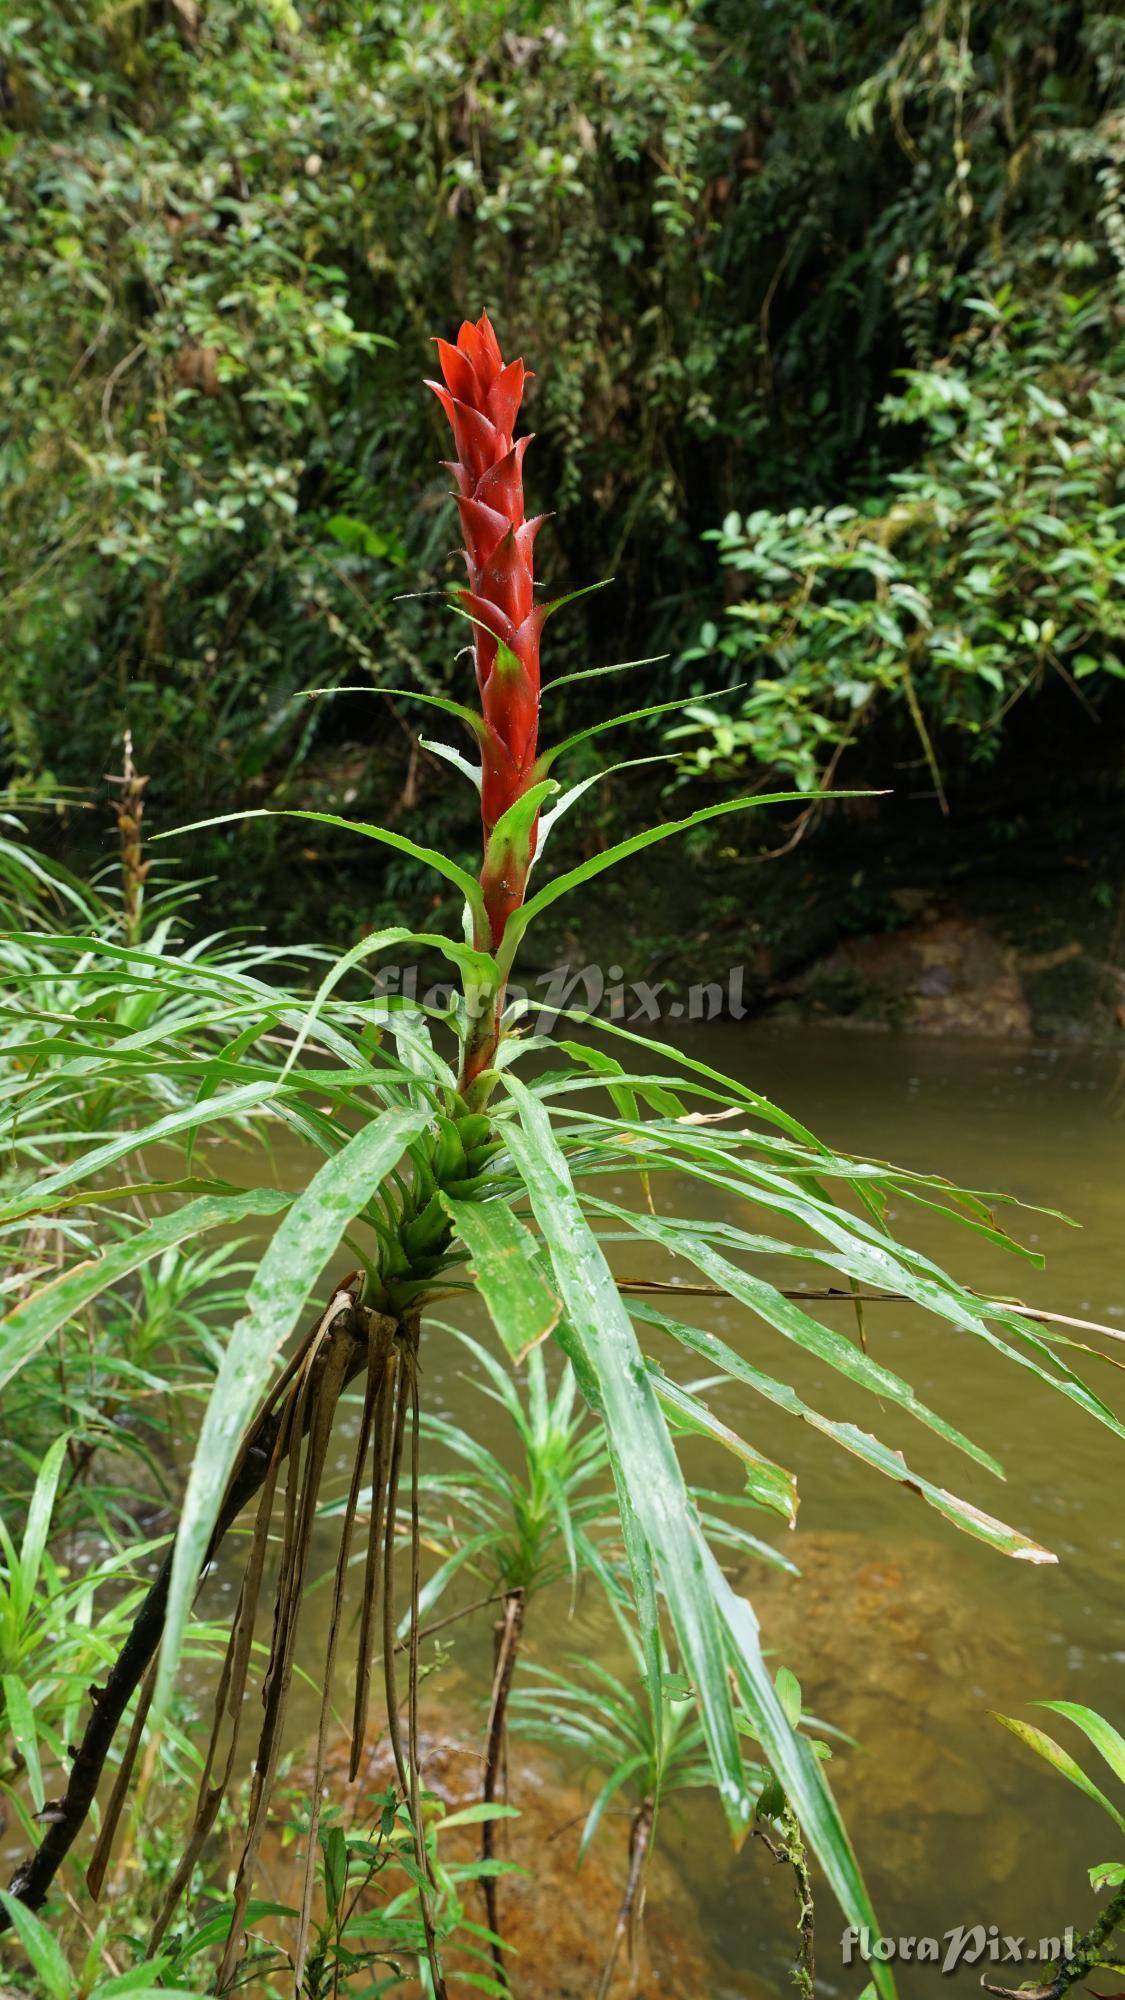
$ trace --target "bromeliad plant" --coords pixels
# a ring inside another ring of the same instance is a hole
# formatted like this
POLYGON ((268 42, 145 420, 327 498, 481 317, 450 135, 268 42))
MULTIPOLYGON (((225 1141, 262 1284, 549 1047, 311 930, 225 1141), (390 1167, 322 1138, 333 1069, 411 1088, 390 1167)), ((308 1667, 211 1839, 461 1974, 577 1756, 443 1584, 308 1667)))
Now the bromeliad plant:
MULTIPOLYGON (((628 1853, 624 1891, 596 2000, 608 1994, 623 1945, 627 1950, 631 1991, 639 1978, 646 1875, 661 1809, 689 1790, 709 1787, 713 1777, 693 1684, 674 1671, 661 1645, 659 1688, 653 1689, 640 1639, 615 1603, 614 1609, 636 1671, 635 1684, 626 1683, 599 1661, 575 1657, 579 1678, 534 1663, 528 1670, 529 1685, 519 1688, 513 1700, 513 1731, 525 1738, 568 1750, 602 1777, 579 1840, 576 1864, 579 1869, 610 1812, 625 1812, 628 1819, 628 1853)), ((746 1762, 746 1781, 758 1789, 754 1830, 778 1860, 793 1868, 799 1903, 798 1948, 794 1979, 807 2000, 813 1997, 813 1904, 811 1882, 799 1826, 775 1778, 750 1755, 746 1762)), ((780 1667, 775 1678, 776 1694, 795 1732, 802 1724, 801 1686, 788 1668, 780 1667)), ((825 1761, 831 1753, 820 1738, 808 1738, 814 1755, 825 1761)), ((752 1726, 742 1718, 742 1734, 752 1739, 752 1726)))
POLYGON ((12 1892, 38 1909, 84 1825, 119 1726, 132 1717, 121 1773, 99 1837, 93 1881, 105 1870, 120 1800, 145 1730, 165 1715, 201 1569, 248 1505, 257 1505, 188 1852, 152 1942, 155 1950, 238 1764, 258 1604, 277 1500, 279 1561, 249 1822, 218 1986, 234 1980, 282 1739, 314 1519, 339 1399, 353 1379, 365 1387, 325 1637, 322 1711, 305 1883, 291 1951, 297 1993, 309 1950, 319 1811, 333 1680, 361 1492, 371 1489, 361 1574, 352 1765, 358 1771, 381 1646, 384 1718, 414 1833, 426 1980, 441 1995, 442 1920, 421 1820, 417 1746, 421 1351, 446 1337, 428 1318, 436 1302, 478 1292, 514 1369, 547 1337, 558 1343, 604 1433, 653 1702, 660 1700, 662 1619, 696 1699, 709 1768, 735 1839, 746 1836, 757 1800, 741 1748, 750 1729, 851 1923, 875 1925, 862 1875, 817 1757, 790 1719, 762 1655, 753 1609, 720 1567, 712 1519, 695 1506, 676 1449, 683 1433, 732 1452, 749 1496, 788 1522, 796 1513, 796 1479, 751 1436, 740 1436, 673 1372, 677 1353, 754 1392, 766 1430, 779 1408, 922 1499, 956 1527, 1017 1560, 1054 1560, 1036 1541, 911 1468, 902 1449, 811 1403, 765 1363, 768 1344, 791 1345, 878 1402, 881 1426, 908 1418, 991 1475, 998 1464, 837 1321, 851 1299, 894 1296, 927 1311, 948 1341, 975 1337, 1123 1437, 1119 1418, 1071 1369, 1062 1335, 1019 1307, 975 1294, 890 1232, 888 1213, 937 1206, 997 1249, 1017 1250, 986 1197, 834 1151, 752 1089, 615 1023, 590 1023, 620 1054, 577 1038, 548 1043, 503 995, 521 940, 542 911, 648 847, 749 801, 731 800, 634 834, 532 888, 554 826, 591 780, 560 794, 550 769, 576 738, 545 754, 538 748, 540 633, 552 607, 536 601, 522 480, 525 442, 513 438, 524 377, 482 319, 441 350, 469 575, 455 606, 470 622, 483 712, 443 701, 479 745, 484 852, 480 876, 380 825, 306 812, 431 867, 465 899, 465 938, 384 929, 338 958, 313 994, 287 986, 280 967, 209 961, 128 938, 57 942, 71 982, 64 1006, 23 1013, 7 1099, 15 1131, 26 1100, 44 1121, 95 1068, 108 1105, 144 1072, 175 1083, 175 1100, 154 1119, 114 1126, 7 1194, 0 1220, 20 1228, 61 1214, 82 1219, 85 1253, 17 1301, 0 1328, 0 1384, 31 1364, 58 1332, 170 1247, 253 1217, 277 1220, 228 1337, 196 1446, 175 1541, 93 1706, 52 1819, 12 1892), (461 977, 454 1005, 430 1011, 373 995, 362 973, 381 952, 441 952, 461 977), (237 1166, 213 1166, 206 1139, 279 1129, 306 1142, 311 1169, 297 1192, 279 1188, 269 1159, 244 1146, 237 1166), (736 1349, 682 1314, 692 1291, 719 1294, 743 1307, 748 1339, 736 1349), (350 1264, 281 1361, 343 1237, 350 1264), (405 1699, 395 1676, 401 1568, 409 1627, 405 1699), (691 1214, 700 1193, 736 1202, 739 1221, 706 1222, 691 1214), (669 1254, 692 1279, 671 1316, 663 1273, 669 1254), (164 1002, 135 1023, 110 1002, 138 992, 164 1002), (636 1175, 651 1197, 632 1208, 613 1198, 636 1175), (616 1277, 607 1252, 627 1238, 632 1275, 616 1277), (786 1265, 819 1289, 776 1282, 786 1265), (410 1556, 396 1560, 400 1511, 410 1556), (120 1233, 98 1239, 104 1213, 120 1233))

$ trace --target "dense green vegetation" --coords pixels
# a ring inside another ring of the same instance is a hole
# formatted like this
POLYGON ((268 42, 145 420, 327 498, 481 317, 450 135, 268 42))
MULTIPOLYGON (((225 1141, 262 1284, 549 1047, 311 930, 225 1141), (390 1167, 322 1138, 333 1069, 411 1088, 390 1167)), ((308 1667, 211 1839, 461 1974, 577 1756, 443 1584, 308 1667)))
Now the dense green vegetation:
MULTIPOLYGON (((673 746, 721 785, 738 766, 778 767, 805 787, 877 717, 946 791, 974 752, 994 753, 1018 697, 1035 690, 1044 742, 1062 703, 1099 707, 1121 677, 1122 512, 1123 27, 1119 14, 1042 0, 841 8, 674 0, 449 0, 82 5, 56 0, 0 25, 4 113, 2 234, 8 331, 3 368, 5 763, 21 786, 89 788, 126 720, 166 805, 298 791, 324 804, 391 793, 405 822, 443 812, 427 759, 408 768, 410 723, 401 709, 295 699, 309 686, 446 686, 456 672, 445 609, 424 593, 454 576, 436 417, 415 396, 437 298, 493 310, 509 348, 536 355, 537 492, 555 500, 554 584, 613 572, 613 587, 570 617, 571 666, 669 650, 653 679, 673 695, 749 681, 744 693, 697 707, 673 746)), ((606 684, 567 697, 588 713, 606 684)))
MULTIPOLYGON (((960 1423, 950 1342, 972 1339, 1022 1394, 1125 1438, 1118 1410, 1080 1371, 1120 1329, 1014 1300, 983 1262, 953 1276, 925 1247, 936 1218, 976 1257, 1042 1261, 999 1198, 843 1150, 710 1061, 579 1009, 548 1022, 523 990, 579 908, 604 920, 607 967, 635 943, 604 875, 638 856, 679 950, 701 943, 654 865, 675 834, 714 864, 719 921, 748 928, 742 858, 770 840, 789 851, 822 804, 865 823, 835 782, 911 770, 932 814, 1011 762, 1048 761, 1062 714, 1089 729, 1118 712, 1124 575, 1121 20, 1046 0, 803 9, 761 0, 324 0, 58 0, 0 20, 5 297, 3 831, 0 837, 0 1388, 0 1809, 21 1856, 0 1893, 4 1977, 57 2000, 245 1990, 309 2000, 364 1993, 530 1992, 541 1962, 516 1963, 505 1771, 536 1742, 581 1764, 580 1864, 616 1843, 625 1878, 596 1993, 637 1989, 648 1868, 682 1792, 785 1865, 798 1910, 759 1940, 813 2000, 817 1901, 872 1931, 862 1835, 837 1806, 830 1757, 854 1750, 764 1647, 751 1600, 798 1513, 797 1444, 845 1463, 984 1555, 1049 1566, 1057 1551, 979 1502, 1002 1466, 960 1423), (484 1714, 464 1793, 429 1787, 430 1742, 477 1728, 442 1634, 462 1621, 484 1714), (556 511, 536 580, 516 427, 523 377, 483 308, 537 367, 527 502, 556 511), (441 355, 469 589, 438 456, 451 446, 417 379, 462 312, 474 318, 441 355), (147 843, 181 817, 175 867, 216 869, 214 930, 147 843), (93 803, 121 753, 114 865, 89 873, 93 803), (917 1385, 896 1370, 888 1310, 915 1313, 935 1335, 917 1385), (376 975, 442 964, 421 1002, 376 975), (558 1643, 582 1598, 596 1605, 584 1653, 558 1643), (415 725, 467 725, 480 765, 415 725), (477 1384, 460 1424, 446 1392, 457 1368, 477 1384), (334 863, 361 853, 363 905, 334 863), (539 626, 551 623, 540 743, 539 626)), ((1088 1877, 1103 1902, 1073 1964, 1053 1952, 1052 2000, 1110 1957, 1125 1911, 1118 1852, 1088 1877)), ((1125 1818, 1054 1738, 1008 1714, 1000 1719, 1125 1831, 1125 1818)), ((1123 1778, 1125 1743, 1084 1703, 1048 1701, 1123 1778)), ((880 898, 840 843, 837 924, 880 898)), ((895 2000, 891 1962, 877 1955, 868 1991, 895 2000)))

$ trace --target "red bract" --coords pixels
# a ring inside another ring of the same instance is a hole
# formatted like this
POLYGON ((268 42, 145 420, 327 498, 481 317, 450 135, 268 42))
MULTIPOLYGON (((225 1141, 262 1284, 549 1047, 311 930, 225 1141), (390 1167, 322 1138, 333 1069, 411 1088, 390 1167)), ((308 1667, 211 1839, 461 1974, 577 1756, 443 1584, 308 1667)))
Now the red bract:
POLYGON ((534 604, 533 546, 543 516, 527 521, 524 508, 523 461, 530 438, 512 439, 527 375, 522 359, 505 364, 493 329, 486 313, 475 323, 463 323, 454 346, 441 338, 436 341, 444 383, 429 382, 450 420, 457 456, 449 467, 456 481, 469 584, 456 595, 474 625, 474 654, 481 705, 482 811, 486 859, 481 879, 495 947, 509 913, 522 902, 528 866, 535 849, 535 828, 531 830, 525 858, 506 852, 501 863, 488 857, 488 841, 499 819, 534 783, 540 692, 539 639, 546 607, 534 604))

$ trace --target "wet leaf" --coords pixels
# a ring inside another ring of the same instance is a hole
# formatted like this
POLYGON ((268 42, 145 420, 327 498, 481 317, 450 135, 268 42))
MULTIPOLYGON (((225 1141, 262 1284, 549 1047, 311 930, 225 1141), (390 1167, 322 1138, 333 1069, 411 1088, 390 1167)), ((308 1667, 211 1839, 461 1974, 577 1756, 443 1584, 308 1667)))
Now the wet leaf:
POLYGON ((472 1259, 471 1272, 508 1354, 517 1365, 556 1327, 561 1310, 559 1300, 544 1280, 540 1267, 541 1245, 506 1204, 454 1200, 443 1194, 442 1202, 472 1259))

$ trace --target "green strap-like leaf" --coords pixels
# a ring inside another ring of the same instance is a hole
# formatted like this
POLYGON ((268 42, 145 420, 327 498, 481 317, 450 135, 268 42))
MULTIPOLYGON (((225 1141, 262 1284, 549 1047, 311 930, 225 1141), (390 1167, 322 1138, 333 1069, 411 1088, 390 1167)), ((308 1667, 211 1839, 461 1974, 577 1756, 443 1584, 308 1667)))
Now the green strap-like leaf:
POLYGON ((4 1890, 0 1890, 0 1901, 23 1948, 42 1984, 44 2000, 71 2000, 75 1988, 65 1956, 49 1930, 21 1901, 4 1890))
POLYGON ((532 830, 537 816, 545 800, 557 794, 560 788, 554 780, 546 779, 532 786, 510 805, 495 824, 485 850, 483 879, 493 881, 505 878, 511 881, 525 880, 531 861, 530 847, 532 830))
POLYGON ((754 1202, 799 1224, 832 1246, 837 1267, 851 1278, 902 1293, 910 1300, 981 1339, 1017 1365, 1032 1372, 1124 1440, 1125 1425, 1016 1311, 963 1289, 920 1252, 883 1235, 866 1220, 808 1192, 758 1162, 728 1159, 722 1172, 711 1171, 686 1155, 681 1159, 666 1158, 664 1164, 730 1194, 731 1176, 737 1171, 754 1202), (985 1318, 995 1321, 1031 1351, 1023 1354, 991 1329, 985 1318), (1051 1370, 1041 1366, 1035 1354, 1052 1363, 1051 1370))
MULTIPOLYGON (((590 1384, 608 1431, 620 1485, 659 1570, 686 1670, 696 1688, 716 1782, 730 1824, 742 1834, 755 1803, 744 1765, 727 1673, 733 1663, 764 1745, 850 1922, 877 1927, 867 1892, 840 1816, 810 1748, 790 1730, 757 1645, 757 1626, 749 1607, 736 1599, 707 1548, 635 1333, 602 1250, 584 1216, 545 1111, 525 1085, 506 1079, 522 1121, 507 1137, 549 1252, 565 1314, 561 1334, 582 1384, 590 1384)), ((881 1992, 893 1995, 893 1982, 885 1966, 879 1969, 881 1992)))
POLYGON ((247 1311, 232 1333, 208 1404, 186 1492, 173 1558, 167 1613, 154 1700, 156 1714, 166 1706, 199 1573, 244 1430, 268 1383, 276 1359, 345 1229, 429 1120, 428 1111, 399 1109, 378 1115, 321 1167, 281 1222, 258 1268, 247 1295, 247 1311))
POLYGON ((671 700, 638 708, 602 719, 584 727, 548 749, 539 759, 536 768, 545 771, 551 767, 555 759, 602 733, 675 710, 682 710, 684 705, 683 696, 671 700))
POLYGON ((281 811, 259 808, 215 816, 155 835, 153 839, 161 839, 257 817, 286 817, 333 826, 343 831, 360 835, 390 847, 433 869, 461 891, 473 914, 480 935, 487 935, 487 920, 479 884, 469 873, 437 850, 425 847, 391 830, 372 823, 352 821, 337 815, 309 810, 288 809, 281 811))
POLYGON ((468 779, 478 793, 482 790, 482 767, 473 766, 463 754, 452 746, 438 739, 419 737, 419 743, 422 748, 439 757, 468 779))
POLYGON ((1044 1700, 1033 1704, 1053 1711, 1073 1721, 1102 1756, 1120 1781, 1125 1785, 1125 1738, 1098 1713, 1082 1705, 1064 1700, 1044 1700))
POLYGON ((376 695, 398 701, 414 701, 433 707, 458 719, 479 739, 486 734, 486 726, 481 715, 448 697, 433 695, 418 689, 387 688, 368 685, 309 688, 301 692, 308 697, 361 694, 376 695))
POLYGON ((1125 1818, 1086 1774, 1066 1750, 1043 1731, 1021 1719, 993 1711, 995 1718, 1060 1774, 1105 1811, 1114 1821, 1121 1831, 1125 1833, 1125 1818))
MULTIPOLYGON (((676 1065, 679 1069, 715 1085, 720 1101, 739 1106, 778 1127, 793 1138, 817 1151, 826 1151, 808 1128, 759 1093, 700 1060, 636 1032, 608 1018, 593 1015, 584 1010, 553 1006, 546 1001, 549 1011, 558 1017, 631 1044, 676 1065)), ((670 1076, 665 1080, 674 1085, 676 1077, 670 1076)))
POLYGON ((33 1804, 37 1813, 43 1812, 45 1797, 34 1712, 27 1686, 17 1675, 6 1673, 0 1679, 6 1713, 7 1729, 24 1761, 33 1804))
POLYGON ((98 1258, 74 1266, 38 1288, 0 1322, 0 1386, 7 1382, 66 1321, 111 1285, 135 1271, 169 1248, 250 1216, 268 1216, 288 1205, 291 1195, 272 1189, 258 1189, 230 1195, 202 1197, 161 1216, 108 1249, 98 1258))
POLYGON ((626 770, 659 762, 676 761, 674 757, 666 755, 652 755, 644 757, 626 760, 597 770, 576 783, 564 792, 550 812, 544 814, 540 822, 535 862, 541 862, 546 843, 555 826, 591 787, 626 770))
POLYGON ((69 1434, 65 1432, 54 1440, 40 1466, 30 1504, 20 1552, 19 1567, 25 1598, 29 1601, 36 1585, 41 1561, 46 1544, 63 1464, 69 1442, 69 1434))
POLYGON ((632 1317, 654 1325, 732 1377, 747 1383, 774 1405, 803 1420, 862 1461, 922 1498, 955 1526, 994 1547, 999 1553, 1038 1562, 1052 1562, 1057 1558, 1022 1533, 978 1509, 913 1471, 903 1456, 853 1424, 829 1419, 803 1401, 792 1387, 766 1374, 710 1332, 673 1320, 654 1306, 630 1299, 632 1317))
POLYGON ((407 928, 395 926, 363 938, 333 964, 319 986, 304 1016, 286 1061, 284 1075, 291 1071, 332 992, 349 971, 370 957, 400 943, 407 943, 421 950, 437 950, 462 972, 466 988, 488 993, 494 989, 496 978, 495 963, 489 955, 438 934, 413 932, 407 928))
POLYGON ((455 1200, 443 1195, 443 1204, 472 1259, 473 1276, 507 1352, 517 1364, 556 1327, 560 1313, 560 1302, 545 1282, 539 1269, 540 1245, 511 1209, 501 1203, 455 1200))
POLYGON ((701 1585, 701 1542, 670 1436, 632 1327, 603 1254, 581 1211, 567 1167, 542 1109, 522 1085, 511 1078, 508 1086, 518 1104, 522 1125, 509 1131, 508 1141, 547 1246, 566 1315, 566 1327, 578 1352, 578 1375, 596 1384, 596 1402, 606 1423, 616 1461, 640 1527, 655 1556, 687 1662, 697 1684, 721 1794, 732 1825, 741 1830, 749 1818, 753 1803, 746 1789, 718 1628, 709 1594, 701 1585))
MULTIPOLYGON (((502 968, 506 973, 510 968, 520 941, 532 921, 560 898, 634 854, 703 823, 736 811, 746 811, 784 803, 808 804, 808 796, 802 793, 780 793, 745 796, 704 807, 683 818, 644 831, 599 853, 549 883, 509 918, 498 954, 502 968)), ((818 793, 818 802, 871 794, 848 792, 818 793)))
POLYGON ((691 1222, 635 1213, 599 1200, 597 1207, 629 1223, 636 1233, 685 1258, 707 1278, 778 1331, 859 1386, 893 1402, 999 1478, 1003 1470, 993 1457, 923 1403, 907 1382, 877 1362, 845 1336, 820 1321, 762 1277, 741 1269, 697 1235, 691 1222))
POLYGON ((580 1839, 575 1862, 576 1869, 581 1867, 606 1810, 615 1794, 634 1777, 646 1770, 647 1760, 644 1753, 634 1752, 615 1767, 603 1783, 588 1813, 580 1839))
POLYGON ((800 1722, 802 1710, 802 1695, 800 1685, 792 1670, 783 1665, 778 1668, 775 1678, 775 1686, 779 1699, 792 1728, 796 1729, 800 1722))
POLYGON ((738 1458, 746 1473, 746 1491, 760 1505, 780 1515, 791 1525, 795 1523, 798 1504, 795 1476, 785 1468, 764 1456, 712 1413, 696 1395, 670 1379, 651 1361, 649 1367, 658 1396, 672 1414, 677 1429, 708 1438, 738 1458))
MULTIPOLYGON (((757 1620, 748 1601, 736 1594, 708 1549, 704 1568, 730 1645, 731 1664, 756 1735, 850 1923, 878 1933, 878 1924, 854 1853, 834 1799, 809 1740, 792 1729, 762 1655, 757 1620)), ((892 2000, 896 1989, 888 1966, 876 1963, 872 1976, 882 2000, 892 2000)))
POLYGON ((608 664, 600 667, 584 669, 555 677, 543 686, 541 695, 545 698, 560 688, 590 679, 598 678, 644 666, 659 664, 670 658, 669 653, 608 664))
POLYGON ((496 1802, 479 1801, 442 1817, 439 1829, 444 1832, 452 1827, 475 1824, 507 1818, 519 1818, 519 1808, 496 1802))

